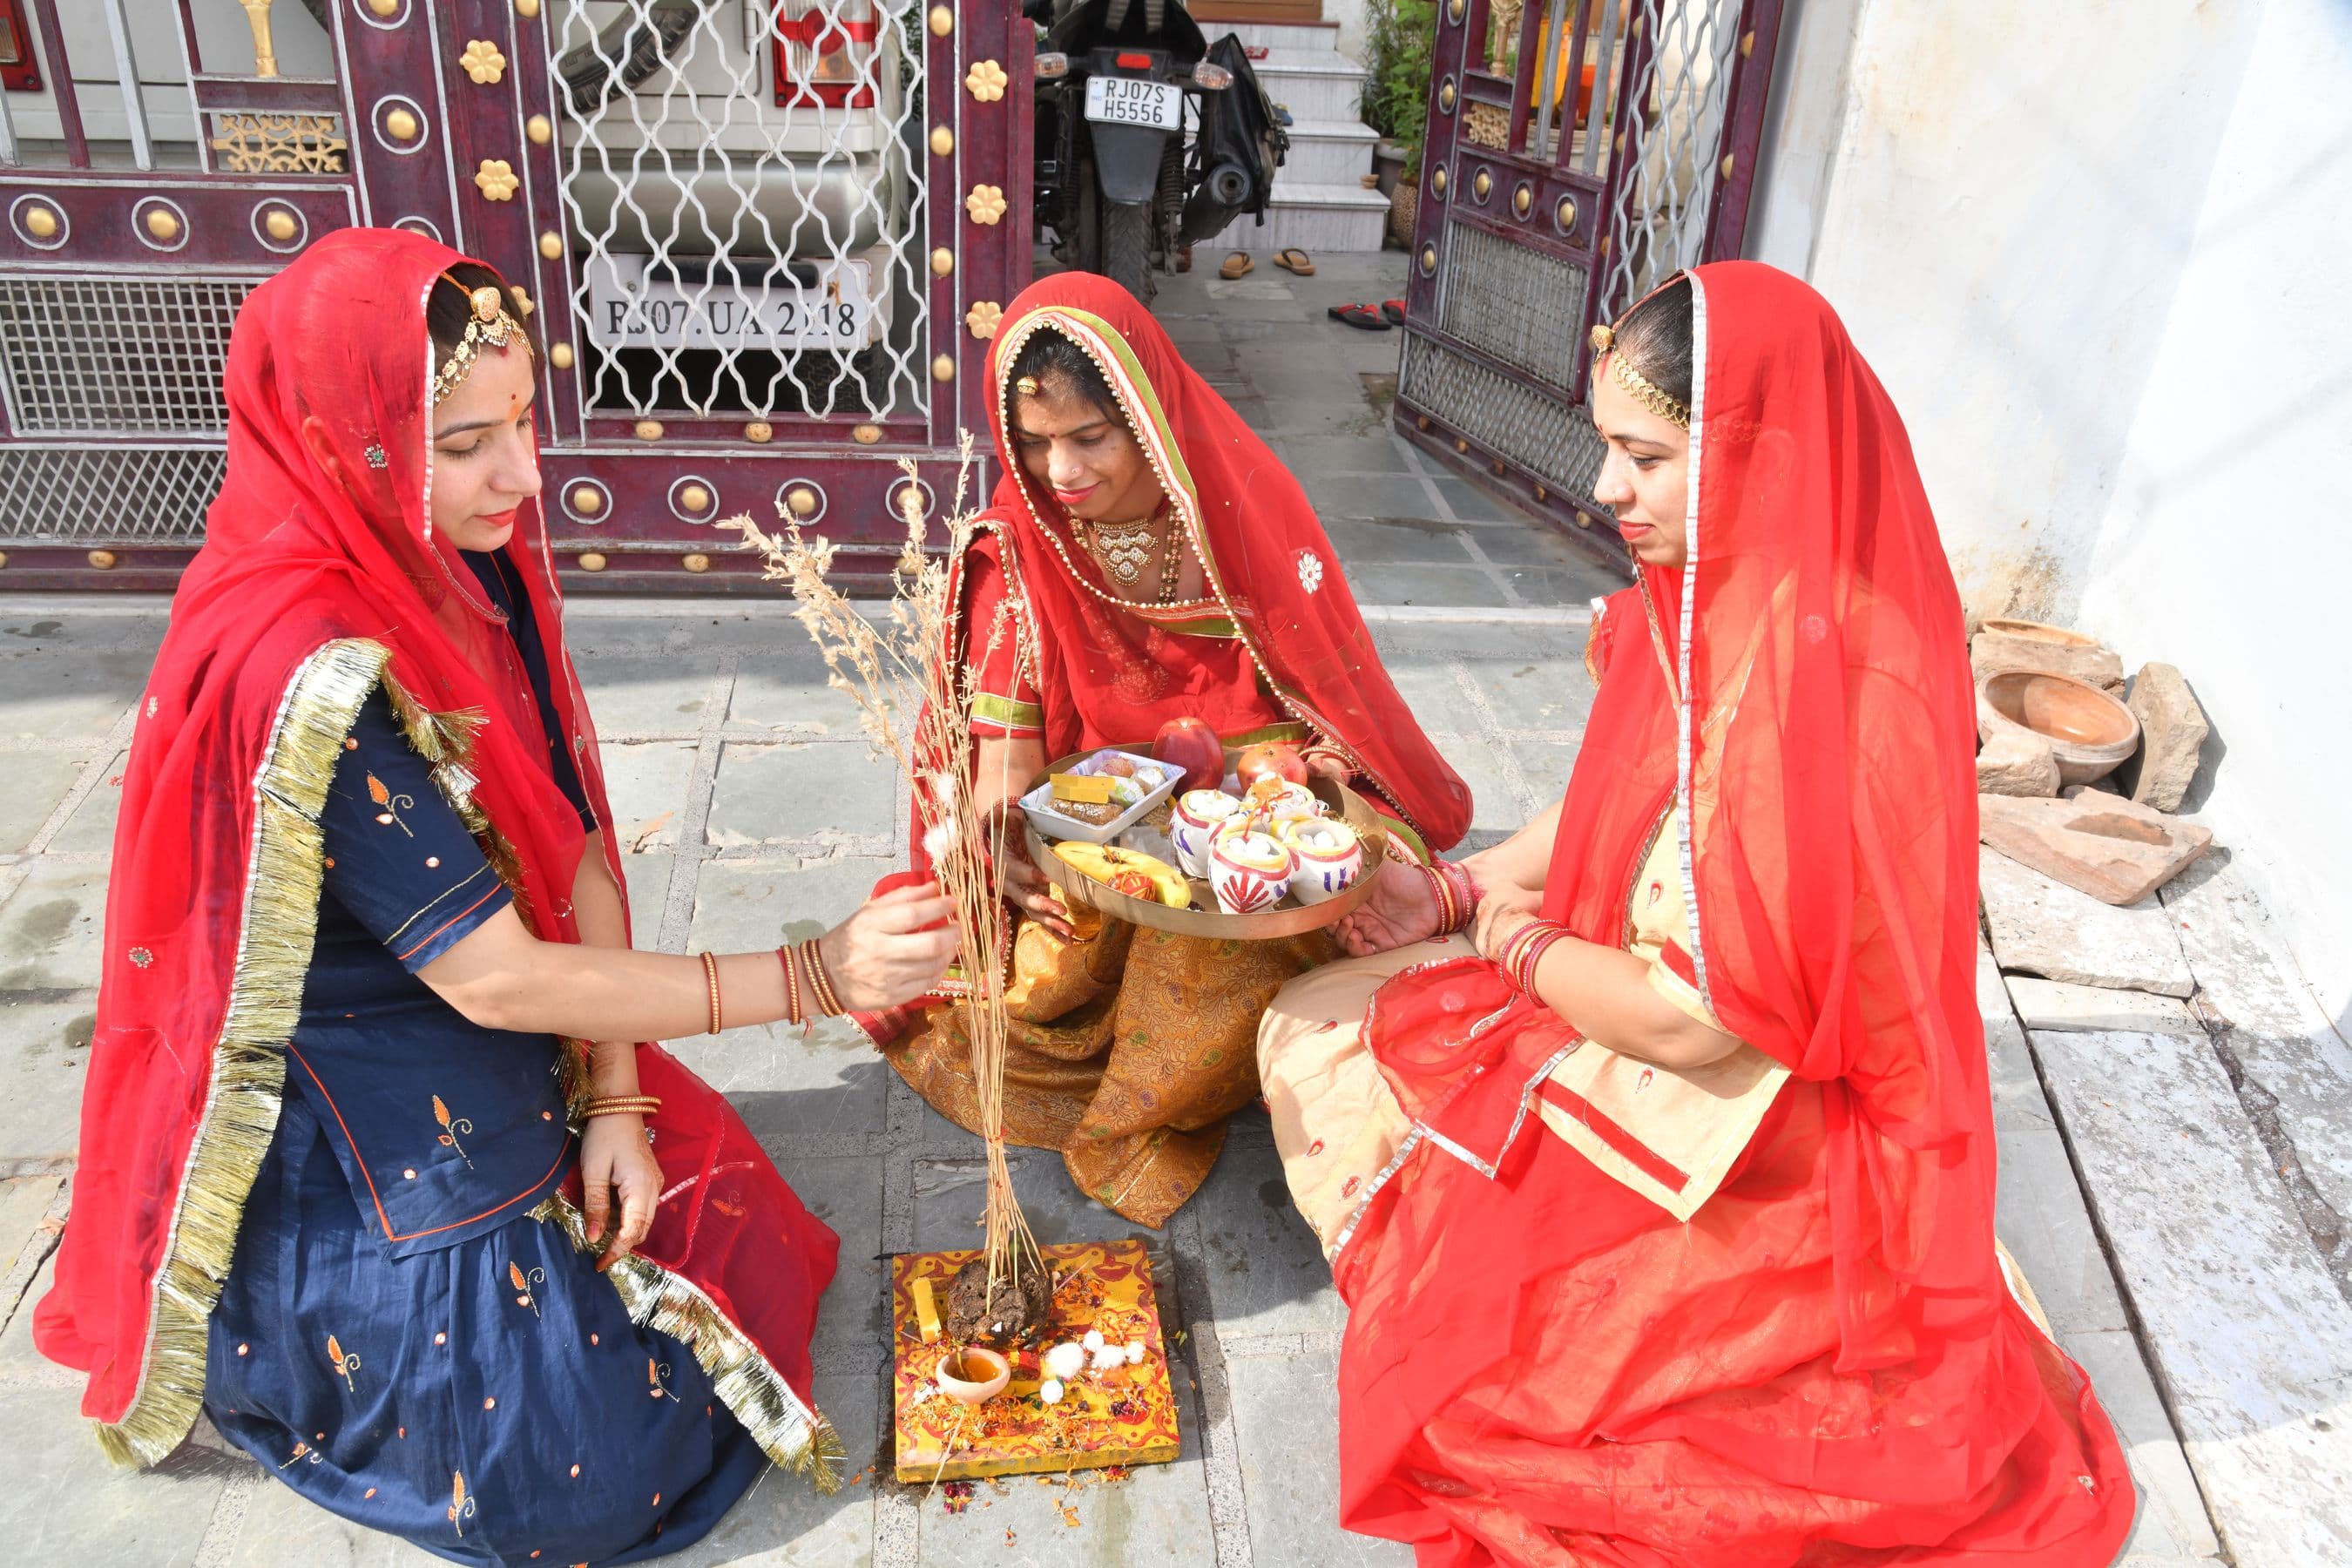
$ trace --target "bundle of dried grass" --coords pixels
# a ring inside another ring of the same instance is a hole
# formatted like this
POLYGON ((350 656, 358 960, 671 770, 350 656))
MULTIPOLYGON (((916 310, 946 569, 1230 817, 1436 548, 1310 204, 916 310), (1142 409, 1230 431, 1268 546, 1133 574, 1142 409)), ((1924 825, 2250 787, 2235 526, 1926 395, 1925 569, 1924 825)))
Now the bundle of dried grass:
MULTIPOLYGON (((909 481, 898 489, 905 541, 892 569, 893 596, 875 613, 863 612, 830 581, 836 547, 830 541, 807 535, 780 504, 782 531, 772 535, 745 514, 722 521, 764 557, 764 577, 788 585, 796 604, 795 617, 809 633, 828 666, 828 685, 851 698, 874 752, 890 757, 911 784, 925 851, 943 892, 953 905, 961 944, 950 987, 964 1013, 986 1153, 984 1300, 999 1300, 1000 1282, 1022 1298, 1024 1270, 1043 1283, 1046 1268, 1013 1194, 1004 1156, 1003 1102, 1007 1035, 1004 988, 1013 921, 993 869, 1006 860, 1012 813, 979 810, 972 788, 980 753, 971 726, 978 659, 960 658, 953 640, 950 563, 960 559, 972 539, 972 441, 967 433, 961 442, 958 477, 945 522, 946 552, 936 558, 926 552, 926 526, 913 462, 900 464, 909 481)), ((988 653, 1016 634, 1009 603, 990 627, 972 629, 988 653)), ((999 779, 995 798, 1011 797, 1010 780, 999 779)))

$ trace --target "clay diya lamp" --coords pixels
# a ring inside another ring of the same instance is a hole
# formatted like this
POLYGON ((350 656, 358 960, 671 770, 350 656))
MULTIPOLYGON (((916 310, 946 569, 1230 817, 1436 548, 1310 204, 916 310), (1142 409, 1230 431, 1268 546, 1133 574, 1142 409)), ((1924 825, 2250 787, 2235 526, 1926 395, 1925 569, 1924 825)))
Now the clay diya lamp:
POLYGON ((1217 832, 1244 807, 1241 800, 1221 790, 1201 789, 1186 792, 1179 796, 1171 813, 1169 835, 1181 868, 1189 876, 1207 879, 1211 846, 1217 832))
POLYGON ((1231 823, 1217 835, 1212 845, 1208 879, 1221 909, 1229 914, 1250 914, 1273 907, 1288 889, 1297 862, 1291 850, 1253 819, 1231 823))
POLYGON ((940 1362, 935 1377, 940 1389, 949 1397, 965 1405, 978 1405, 1003 1392, 1011 1378, 1013 1366, 1004 1355, 982 1347, 969 1347, 951 1352, 940 1362))
POLYGON ((2061 787, 2090 783, 2107 774, 2137 751, 2141 735, 2137 719, 2126 705, 2090 683, 2054 672, 2009 670, 1986 676, 1977 689, 1979 739, 1988 739, 2004 726, 2021 727, 2048 742, 2058 765, 2061 787))
POLYGON ((1360 879, 1363 864, 1363 849, 1356 832, 1346 824, 1323 817, 1285 820, 1276 825, 1276 834, 1295 857, 1297 864, 1288 889, 1302 904, 1317 904, 1339 894, 1360 879))

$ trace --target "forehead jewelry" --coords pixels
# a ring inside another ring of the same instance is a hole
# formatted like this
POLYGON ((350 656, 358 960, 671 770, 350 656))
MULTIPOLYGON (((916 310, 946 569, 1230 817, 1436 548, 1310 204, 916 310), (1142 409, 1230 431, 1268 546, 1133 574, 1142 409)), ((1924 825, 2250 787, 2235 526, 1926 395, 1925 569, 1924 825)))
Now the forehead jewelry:
MULTIPOLYGON (((530 352, 529 341, 517 319, 505 309, 503 289, 490 285, 467 290, 471 312, 463 338, 434 379, 431 402, 436 406, 449 396, 467 377, 477 363, 483 343, 503 348, 511 342, 520 343, 528 355, 530 352)), ((458 280, 445 271, 440 278, 463 289, 458 280)))
POLYGON ((1686 430, 1691 419, 1687 406, 1643 377, 1632 364, 1628 356, 1616 349, 1613 329, 1608 324, 1596 324, 1591 330, 1590 341, 1594 353, 1596 374, 1602 359, 1607 358, 1612 378, 1631 396, 1653 413, 1686 430))
POLYGON ((1014 383, 1016 390, 1024 395, 1035 396, 1041 391, 1038 380, 1034 376, 1024 375, 1018 378, 1014 383))

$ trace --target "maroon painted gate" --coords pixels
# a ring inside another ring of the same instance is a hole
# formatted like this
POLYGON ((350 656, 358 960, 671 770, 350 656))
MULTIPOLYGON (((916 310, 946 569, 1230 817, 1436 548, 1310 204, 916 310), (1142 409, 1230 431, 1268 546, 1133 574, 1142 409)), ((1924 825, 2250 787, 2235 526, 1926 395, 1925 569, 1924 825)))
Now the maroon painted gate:
POLYGON ((907 458, 933 510, 952 493, 958 431, 984 432, 979 369, 1002 306, 1027 279, 1031 26, 1013 8, 897 0, 0 0, 0 587, 168 586, 196 545, 224 462, 220 377, 230 323, 245 293, 320 235, 351 225, 410 226, 491 262, 524 289, 548 349, 541 390, 548 516, 568 587, 727 589, 756 582, 755 563, 711 524, 743 510, 772 524, 782 507, 883 571, 903 530, 894 508, 907 458))
POLYGON ((1507 489, 1530 509, 1593 534, 1621 553, 1608 512, 1591 496, 1603 451, 1586 406, 1589 331, 1678 268, 1738 254, 1746 223, 1781 7, 1780 0, 1441 0, 1396 411, 1399 430, 1453 466, 1507 489))

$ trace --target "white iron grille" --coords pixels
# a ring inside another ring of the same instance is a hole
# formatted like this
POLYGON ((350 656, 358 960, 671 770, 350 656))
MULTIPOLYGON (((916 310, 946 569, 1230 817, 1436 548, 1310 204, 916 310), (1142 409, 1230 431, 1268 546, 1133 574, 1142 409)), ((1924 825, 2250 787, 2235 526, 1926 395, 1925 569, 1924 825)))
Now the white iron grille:
POLYGON ((223 481, 226 458, 222 448, 83 447, 0 446, 0 539, 15 543, 115 544, 146 542, 201 543, 205 510, 223 481))
POLYGON ((236 312, 254 285, 251 280, 123 277, 108 279, 23 276, 0 278, 0 366, 16 434, 220 433, 227 426, 223 384, 228 342, 236 312))
POLYGON ((1606 449, 1582 410, 1519 383, 1479 363, 1414 334, 1406 335, 1400 375, 1400 395, 1419 406, 1443 411, 1449 423, 1559 490, 1590 498, 1606 449))
POLYGON ((1638 115, 1642 124, 1629 130, 1636 156, 1624 171, 1625 185, 1612 214, 1612 261, 1605 279, 1597 319, 1611 320, 1657 282, 1700 261, 1704 254, 1717 180, 1716 158, 1724 126, 1741 7, 1738 0, 1638 0, 1641 16, 1654 41, 1642 78, 1622 95, 1629 116, 1638 115))
POLYGON ((908 0, 554 0, 547 33, 555 96, 563 108, 562 202, 575 253, 575 309, 589 325, 589 406, 599 412, 902 414, 925 408, 930 392, 924 350, 925 263, 921 8, 908 0), (811 307, 835 311, 859 296, 871 302, 852 337, 779 343, 742 323, 808 322, 811 307), (784 45, 783 105, 778 105, 777 44, 784 45), (616 341, 624 318, 648 331, 616 341), (629 300, 643 300, 646 314, 627 317, 629 300))
POLYGON ((1496 358, 1533 374, 1564 392, 1573 384, 1582 344, 1581 323, 1588 274, 1582 267, 1496 237, 1474 225, 1457 219, 1450 222, 1438 291, 1436 324, 1443 331, 1496 358))

